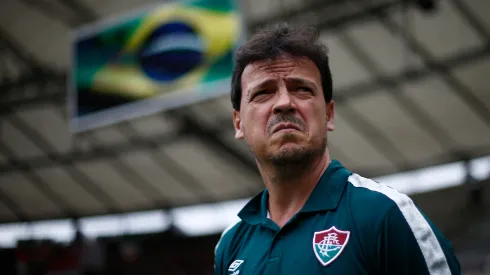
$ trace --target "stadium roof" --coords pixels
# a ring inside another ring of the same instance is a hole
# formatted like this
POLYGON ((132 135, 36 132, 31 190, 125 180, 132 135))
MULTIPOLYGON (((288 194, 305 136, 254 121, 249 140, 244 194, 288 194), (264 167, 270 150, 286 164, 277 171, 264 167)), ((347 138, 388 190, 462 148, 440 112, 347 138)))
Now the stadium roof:
MULTIPOLYGON (((156 115, 144 117, 86 133, 76 140, 71 136, 66 115, 66 76, 70 61, 71 30, 106 17, 120 14, 145 5, 149 1, 121 0, 4 0, 0 12, 0 110, 2 118, 0 145, 0 223, 109 214, 152 209, 168 209, 187 205, 251 197, 263 187, 246 145, 234 140, 231 119, 231 107, 227 96, 156 115)), ((282 21, 314 25, 322 30, 322 37, 329 47, 335 88, 336 112, 336 131, 330 135, 329 146, 333 156, 352 170, 367 176, 378 176, 452 162, 469 160, 490 154, 490 99, 488 73, 490 69, 490 1, 439 1, 433 13, 414 8, 405 13, 400 1, 252 0, 242 0, 241 4, 249 30, 282 21)))

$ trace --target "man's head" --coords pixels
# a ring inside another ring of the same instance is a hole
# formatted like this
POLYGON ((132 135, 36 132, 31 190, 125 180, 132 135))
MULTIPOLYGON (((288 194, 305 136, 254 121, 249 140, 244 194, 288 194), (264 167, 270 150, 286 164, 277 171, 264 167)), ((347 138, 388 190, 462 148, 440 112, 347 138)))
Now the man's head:
POLYGON ((326 141, 327 131, 333 131, 334 105, 332 99, 332 82, 326 46, 318 41, 318 34, 314 29, 304 28, 294 28, 284 25, 261 31, 255 35, 237 51, 232 83, 231 99, 234 110, 234 123, 237 139, 245 139, 258 161, 269 161, 274 165, 300 164, 324 153, 326 149, 326 141))

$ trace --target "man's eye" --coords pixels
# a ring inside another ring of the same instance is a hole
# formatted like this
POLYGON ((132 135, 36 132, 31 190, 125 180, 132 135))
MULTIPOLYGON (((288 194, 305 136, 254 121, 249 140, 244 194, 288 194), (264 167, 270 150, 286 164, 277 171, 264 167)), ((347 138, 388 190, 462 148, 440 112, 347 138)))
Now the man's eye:
POLYGON ((308 87, 305 87, 301 86, 296 89, 299 91, 306 92, 310 92, 311 94, 312 90, 312 89, 308 87))
POLYGON ((256 92, 253 97, 255 98, 256 97, 263 96, 268 94, 272 91, 268 90, 261 90, 257 92, 256 92))

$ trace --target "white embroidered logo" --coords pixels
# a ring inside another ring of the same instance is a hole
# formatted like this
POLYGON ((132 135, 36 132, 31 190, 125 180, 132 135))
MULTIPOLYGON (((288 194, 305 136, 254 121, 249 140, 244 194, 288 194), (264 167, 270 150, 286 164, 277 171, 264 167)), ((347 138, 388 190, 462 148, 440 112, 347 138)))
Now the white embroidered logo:
POLYGON ((232 272, 231 275, 237 275, 239 274, 239 270, 237 270, 239 267, 244 261, 245 260, 236 260, 232 263, 231 263, 228 269, 229 272, 232 272))

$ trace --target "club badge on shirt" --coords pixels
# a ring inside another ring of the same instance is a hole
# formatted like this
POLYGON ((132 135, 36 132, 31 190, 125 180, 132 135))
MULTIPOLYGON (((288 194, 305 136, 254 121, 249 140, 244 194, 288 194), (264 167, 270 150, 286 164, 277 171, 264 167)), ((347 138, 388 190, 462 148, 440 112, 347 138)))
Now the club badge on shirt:
POLYGON ((343 231, 338 229, 334 226, 330 227, 332 228, 326 230, 314 232, 313 241, 313 249, 316 256, 320 263, 324 266, 326 266, 331 263, 338 258, 347 244, 349 239, 350 233, 349 231, 343 231))

